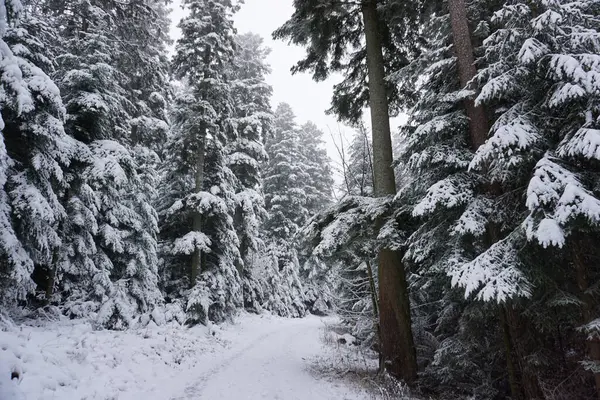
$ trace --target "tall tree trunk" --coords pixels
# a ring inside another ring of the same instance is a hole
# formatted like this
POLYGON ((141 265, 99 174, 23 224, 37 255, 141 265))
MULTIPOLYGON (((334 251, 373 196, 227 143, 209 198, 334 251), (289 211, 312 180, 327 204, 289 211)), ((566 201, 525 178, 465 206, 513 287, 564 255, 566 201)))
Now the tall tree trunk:
MULTIPOLYGON (((204 172, 206 140, 204 136, 200 141, 198 152, 196 156, 195 176, 195 190, 197 193, 203 190, 204 172)), ((201 250, 197 248, 193 253, 190 274, 190 287, 194 287, 198 276, 201 271, 202 258, 202 254, 201 250)), ((193 215, 192 230, 200 233, 202 229, 202 214, 196 211, 193 215)))
MULTIPOLYGON (((384 249, 379 252, 379 314, 381 337, 381 351, 387 368, 391 374, 410 384, 417 379, 416 353, 413 341, 409 300, 405 273, 400 252, 384 249)), ((385 84, 384 62, 380 34, 376 0, 367 0, 362 3, 362 12, 366 41, 370 108, 372 128, 374 180, 374 193, 376 197, 395 195, 396 191, 394 172, 392 168, 392 153, 388 101, 385 84)))
MULTIPOLYGON (((576 275, 576 280, 580 293, 582 304, 582 309, 583 323, 587 324, 599 317, 595 312, 596 305, 593 297, 589 290, 589 273, 583 253, 584 249, 589 246, 594 246, 589 242, 584 245, 580 238, 575 238, 572 248, 572 255, 576 275)), ((590 361, 600 364, 600 339, 596 338, 590 339, 586 338, 586 345, 590 361)), ((594 373, 594 377, 597 395, 600 400, 600 373, 594 373)))
MULTIPOLYGON (((465 4, 465 0, 449 0, 448 3, 454 48, 457 59, 458 70, 461 87, 464 88, 467 84, 475 75, 476 71, 473 48, 471 40, 465 4)), ((488 133, 488 123, 484 108, 480 106, 475 106, 473 99, 467 99, 464 103, 465 109, 469 122, 471 146, 474 151, 478 149, 485 141, 488 133)))

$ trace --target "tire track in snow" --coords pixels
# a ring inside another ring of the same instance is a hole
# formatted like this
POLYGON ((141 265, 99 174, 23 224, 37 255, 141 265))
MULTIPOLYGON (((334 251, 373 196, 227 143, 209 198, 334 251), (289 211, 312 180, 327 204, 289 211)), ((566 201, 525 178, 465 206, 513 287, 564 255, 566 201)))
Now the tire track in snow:
POLYGON ((191 377, 195 382, 186 387, 182 396, 171 399, 173 400, 325 400, 362 400, 370 398, 365 393, 343 383, 319 378, 309 371, 309 366, 307 361, 318 355, 322 349, 321 334, 323 326, 322 320, 316 317, 308 317, 302 319, 290 320, 273 330, 256 338, 248 345, 237 351, 225 360, 204 372, 200 372, 198 377, 191 377))
POLYGON ((271 336, 288 327, 284 326, 267 333, 261 335, 246 346, 237 351, 230 357, 214 366, 197 378, 195 382, 184 389, 184 396, 175 397, 170 400, 173 400, 199 399, 204 388, 207 384, 210 378, 216 375, 232 363, 244 355, 248 351, 252 349, 271 336))

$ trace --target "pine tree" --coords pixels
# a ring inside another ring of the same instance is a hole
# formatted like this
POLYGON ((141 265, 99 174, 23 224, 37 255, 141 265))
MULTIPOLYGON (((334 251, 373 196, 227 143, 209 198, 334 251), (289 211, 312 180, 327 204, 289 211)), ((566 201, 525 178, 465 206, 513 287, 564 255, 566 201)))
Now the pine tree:
MULTIPOLYGON (((408 56, 412 55, 418 42, 411 33, 419 31, 408 29, 419 23, 414 11, 419 11, 421 3, 415 8, 404 2, 385 2, 380 6, 377 0, 358 3, 349 3, 333 1, 294 1, 295 11, 290 20, 275 32, 275 37, 291 39, 294 43, 306 46, 306 57, 296 65, 294 71, 312 71, 314 80, 324 79, 331 71, 345 71, 348 77, 335 88, 332 110, 341 118, 355 123, 360 120, 363 107, 368 103, 370 108, 373 144, 374 178, 374 194, 381 197, 394 196, 396 192, 394 172, 392 168, 392 156, 390 124, 390 108, 394 112, 399 93, 386 77, 386 71, 406 65, 408 56), (388 6, 407 13, 403 24, 388 24, 387 14, 388 6), (398 47, 394 37, 402 36, 406 45, 398 47), (348 56, 350 63, 344 62, 348 56)), ((417 370, 411 326, 410 307, 402 256, 399 252, 383 248, 379 257, 379 273, 380 319, 383 354, 390 372, 410 383, 417 379, 417 370)))
MULTIPOLYGON (((336 289, 337 311, 342 317, 344 322, 352 329, 352 334, 360 340, 365 347, 370 347, 379 341, 377 323, 377 275, 373 268, 376 263, 375 254, 371 249, 374 244, 368 241, 359 245, 349 246, 345 253, 340 254, 340 263, 336 265, 340 279, 336 289)), ((373 193, 372 149, 365 125, 360 122, 353 136, 347 154, 349 160, 343 160, 344 165, 344 182, 342 189, 346 196, 367 197, 372 197, 373 193)))
POLYGON ((265 59, 270 50, 264 47, 262 38, 252 33, 236 36, 236 49, 232 73, 232 95, 235 107, 234 118, 238 136, 227 148, 227 164, 236 177, 235 188, 235 196, 236 206, 234 222, 240 243, 240 254, 243 260, 240 272, 243 280, 244 304, 247 309, 258 311, 264 301, 263 286, 259 279, 260 271, 264 266, 259 263, 259 255, 264 249, 264 241, 261 235, 260 227, 266 215, 265 203, 262 185, 261 164, 268 160, 264 145, 265 139, 272 134, 273 117, 269 101, 273 90, 265 81, 265 77, 270 71, 265 59))
POLYGON ((36 29, 47 29, 40 20, 28 19, 19 0, 0 2, 0 49, 2 60, 1 111, 0 174, 0 225, 2 229, 0 243, 2 287, 2 300, 8 301, 23 300, 37 288, 32 278, 35 269, 40 270, 41 275, 50 275, 56 258, 56 254, 61 244, 60 227, 66 216, 65 210, 60 202, 60 197, 68 185, 64 170, 80 151, 78 143, 66 135, 63 127, 65 112, 58 88, 47 74, 53 69, 44 52, 43 45, 33 34, 36 29))
MULTIPOLYGON (((424 283, 432 295, 439 286, 440 311, 453 310, 461 330, 436 333, 441 342, 434 354, 442 358, 430 366, 425 376, 440 373, 436 369, 450 362, 447 355, 460 359, 463 368, 474 362, 493 374, 507 374, 513 397, 538 397, 559 372, 548 373, 548 365, 541 361, 550 354, 561 358, 563 349, 538 340, 558 328, 562 340, 575 340, 573 312, 566 311, 576 296, 595 307, 594 299, 585 295, 587 289, 572 290, 578 286, 575 254, 587 245, 570 244, 575 251, 544 251, 543 247, 555 245, 560 247, 563 227, 557 224, 547 206, 556 204, 565 185, 558 176, 574 178, 568 157, 558 156, 559 143, 565 143, 573 138, 586 119, 564 71, 575 71, 575 64, 559 62, 563 54, 575 54, 582 49, 579 33, 597 30, 584 11, 590 5, 562 6, 557 2, 533 5, 516 2, 505 5, 492 16, 496 4, 472 3, 468 11, 473 21, 480 21, 471 34, 484 44, 476 64, 480 69, 471 81, 450 82, 448 76, 460 77, 459 69, 447 47, 449 36, 439 29, 452 26, 450 17, 433 18, 436 33, 430 35, 446 42, 432 42, 430 52, 407 71, 425 70, 427 77, 420 88, 421 98, 412 114, 413 126, 408 128, 408 162, 416 178, 409 189, 421 199, 415 206, 415 216, 427 216, 411 239, 408 258, 422 272, 432 277, 424 283), (478 86, 481 90, 474 106, 485 105, 492 124, 486 142, 474 147, 472 124, 467 125, 459 105, 478 86), (467 296, 503 304, 497 308, 497 321, 483 316, 495 306, 454 300, 453 292, 440 285, 439 271, 449 272, 454 285, 465 287, 467 296), (491 332, 489 323, 497 327, 494 333, 503 346, 482 348, 491 332), (481 355, 503 353, 506 365, 503 370, 481 355), (534 305, 549 298, 554 309, 543 311, 534 305), (486 323, 485 333, 472 327, 465 335, 466 324, 486 323), (577 45, 561 47, 571 40, 575 38, 577 45), (574 102, 567 108, 558 99, 574 102), (538 247, 527 244, 527 240, 540 243, 538 247), (567 273, 560 265, 572 265, 567 273), (534 297, 529 301, 518 297, 534 297)), ((569 361, 561 366, 566 376, 571 375, 569 361)), ((491 393, 499 389, 487 381, 491 393)), ((565 221, 576 221, 577 217, 567 217, 565 221)), ((576 182, 586 182, 585 178, 577 177, 576 182)), ((583 315, 588 305, 577 311, 583 315)))
POLYGON ((70 11, 57 18, 57 25, 61 28, 62 53, 58 60, 57 76, 62 77, 59 84, 68 115, 66 129, 69 135, 85 144, 89 152, 87 158, 70 166, 68 173, 70 186, 63 199, 68 217, 62 228, 63 243, 57 258, 57 278, 58 292, 67 299, 66 310, 73 315, 81 316, 98 311, 97 322, 110 328, 123 328, 131 325, 140 312, 149 312, 162 299, 157 284, 157 259, 156 250, 157 218, 146 194, 144 184, 147 178, 140 174, 142 166, 133 158, 131 148, 131 116, 132 104, 126 97, 126 77, 118 68, 123 49, 113 45, 121 39, 115 34, 116 26, 111 12, 116 10, 115 4, 101 5, 88 2, 77 2, 62 5, 70 11))
POLYGON ((190 13, 180 23, 182 37, 177 43, 173 66, 176 76, 181 79, 184 87, 177 99, 174 110, 175 131, 168 148, 164 177, 167 187, 161 198, 162 236, 166 241, 166 275, 177 280, 185 277, 189 290, 184 295, 189 322, 219 321, 232 315, 236 308, 241 305, 242 295, 239 272, 242 264, 239 240, 233 225, 236 204, 235 197, 235 176, 228 165, 228 147, 237 137, 230 72, 233 66, 234 46, 234 34, 232 14, 237 8, 230 0, 191 0, 184 3, 190 13))
MULTIPOLYGON (((597 165, 596 153, 598 104, 596 97, 598 86, 594 77, 598 73, 596 52, 599 46, 597 35, 600 26, 593 16, 598 11, 596 4, 588 2, 565 4, 561 2, 543 2, 532 4, 516 2, 505 6, 494 15, 492 22, 496 29, 485 43, 487 60, 491 65, 478 76, 483 86, 478 102, 497 106, 500 112, 487 143, 478 153, 475 161, 488 167, 490 178, 520 188, 527 185, 525 209, 516 215, 519 226, 517 233, 539 246, 529 247, 522 257, 526 262, 520 265, 523 273, 543 287, 533 292, 535 297, 555 292, 556 301, 566 313, 562 318, 568 325, 588 324, 585 329, 589 358, 585 365, 595 374, 597 393, 600 386, 599 362, 600 352, 594 320, 598 305, 590 291, 590 283, 599 272, 588 261, 592 256, 588 240, 597 235, 598 219, 597 165), (568 309, 571 303, 564 300, 568 293, 581 301, 579 321, 574 320, 568 309), (541 254, 547 264, 556 265, 551 270, 532 258, 532 254, 541 254), (502 45, 508 36, 511 40, 511 46, 502 45), (562 251, 540 250, 554 246, 562 251)), ((542 320, 548 317, 537 313, 535 319, 542 320)))
MULTIPOLYGON (((450 344, 454 350, 476 345, 485 348, 486 333, 475 331, 470 337, 462 334, 463 327, 455 323, 468 323, 461 315, 482 316, 476 306, 456 299, 456 293, 447 287, 446 274, 452 275, 452 285, 465 285, 468 294, 476 293, 478 299, 504 301, 529 293, 530 285, 519 269, 514 245, 519 238, 509 233, 516 228, 510 214, 517 209, 514 196, 500 196, 503 188, 486 179, 479 169, 470 167, 487 134, 487 122, 481 106, 474 104, 471 78, 476 72, 473 59, 478 49, 472 46, 488 34, 486 28, 494 5, 483 2, 472 3, 467 11, 460 2, 450 2, 448 10, 440 9, 433 12, 423 32, 429 43, 424 47, 422 56, 396 75, 399 84, 408 90, 414 86, 416 76, 422 77, 416 88, 419 96, 410 113, 409 125, 402 130, 406 139, 405 162, 410 171, 410 182, 397 197, 413 207, 412 215, 418 222, 409 239, 405 260, 416 273, 411 278, 417 304, 437 304, 440 308, 431 310, 429 315, 417 314, 415 325, 420 348, 431 347, 430 356, 442 356, 450 344), (457 331, 420 328, 426 327, 432 314, 444 315, 451 309, 457 331), (480 24, 471 32, 467 15, 480 24), (473 271, 470 279, 461 279, 459 271, 473 271)), ((503 320, 509 307, 502 305, 497 308, 498 317, 493 334, 506 338, 504 352, 509 379, 514 397, 519 395, 516 385, 512 348, 514 339, 503 320)), ((496 374, 498 370, 488 357, 468 359, 481 364, 479 368, 496 374)), ((424 375, 429 378, 440 373, 435 369, 442 364, 433 363, 424 375)), ((463 374, 480 373, 477 368, 468 368, 467 360, 461 360, 465 368, 463 374)), ((486 380, 485 384, 476 390, 493 392, 492 380, 486 380)), ((491 348, 488 355, 502 353, 502 347, 491 348)))
POLYGON ((268 162, 264 167, 264 182, 265 200, 268 217, 265 221, 263 228, 269 241, 268 248, 268 253, 272 263, 273 275, 281 281, 282 286, 273 290, 284 292, 284 304, 280 305, 274 304, 276 299, 268 301, 267 308, 284 310, 284 314, 297 316, 305 313, 304 294, 300 278, 300 264, 295 246, 297 234, 308 218, 309 212, 306 207, 307 196, 303 185, 309 178, 304 161, 300 144, 300 134, 295 122, 295 117, 289 105, 282 103, 276 108, 273 136, 267 140, 266 149, 269 158, 268 162))
POLYGON ((141 145, 161 154, 169 129, 167 111, 167 103, 169 92, 167 46, 172 42, 168 36, 169 28, 168 11, 164 2, 159 0, 134 0, 124 3, 115 3, 117 16, 115 20, 117 32, 121 49, 117 58, 117 69, 127 75, 125 86, 128 100, 131 104, 131 141, 133 145, 141 145))

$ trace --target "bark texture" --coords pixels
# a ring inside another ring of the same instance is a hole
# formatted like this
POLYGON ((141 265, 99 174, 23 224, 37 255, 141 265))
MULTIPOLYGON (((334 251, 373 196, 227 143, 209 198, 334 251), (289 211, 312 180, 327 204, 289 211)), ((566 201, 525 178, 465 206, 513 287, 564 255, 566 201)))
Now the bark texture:
MULTIPOLYGON (((381 353, 386 367, 391 374, 410 384, 417 379, 416 353, 413 340, 409 302, 406 279, 402 258, 398 252, 384 249, 379 254, 379 326, 381 338, 381 353)), ((385 74, 376 0, 367 0, 362 3, 362 11, 366 40, 369 94, 372 129, 374 193, 377 198, 396 194, 394 171, 392 167, 392 150, 390 132, 389 109, 385 83, 385 74)))
MULTIPOLYGON (((476 74, 476 69, 472 44, 466 10, 465 0, 449 0, 448 3, 453 40, 454 49, 457 59, 457 63, 461 87, 465 88, 469 82, 476 74)), ((488 123, 484 108, 480 106, 475 106, 474 99, 467 99, 464 103, 465 109, 469 122, 471 145, 472 149, 476 150, 486 141, 488 130, 488 123)))

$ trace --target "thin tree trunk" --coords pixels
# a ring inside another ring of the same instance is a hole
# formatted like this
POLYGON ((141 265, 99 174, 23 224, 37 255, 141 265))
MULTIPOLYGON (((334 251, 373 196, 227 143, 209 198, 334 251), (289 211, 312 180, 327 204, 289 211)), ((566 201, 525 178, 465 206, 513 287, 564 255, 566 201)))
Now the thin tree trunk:
POLYGON ((541 399, 545 397, 539 385, 537 370, 530 365, 526 360, 527 355, 530 349, 527 345, 527 340, 519 340, 522 338, 526 338, 528 334, 533 328, 530 320, 525 314, 518 301, 512 304, 510 308, 506 305, 505 307, 510 337, 512 341, 513 357, 514 363, 517 368, 517 373, 521 397, 527 399, 541 399))
POLYGON ((49 268, 48 280, 47 281, 45 293, 45 304, 49 304, 54 292, 54 287, 56 275, 56 268, 55 264, 52 264, 49 268))
MULTIPOLYGON (((473 48, 471 40, 465 4, 465 0, 449 0, 448 3, 453 40, 454 49, 457 59, 457 63, 460 83, 462 88, 465 88, 468 83, 475 75, 476 71, 473 48)), ((464 103, 465 109, 469 122, 471 146, 474 151, 478 149, 485 141, 488 133, 488 123, 484 108, 480 106, 475 106, 473 99, 467 99, 464 103)))
MULTIPOLYGON (((361 123, 362 127, 361 129, 363 137, 364 147, 364 148, 366 152, 368 163, 369 175, 372 183, 374 181, 373 157, 373 155, 372 157, 371 146, 369 145, 366 128, 361 123)), ((364 159, 364 154, 363 156, 363 161, 364 159)))
POLYGON ((381 345, 381 334, 379 322, 379 316, 376 286, 375 283, 374 276, 371 264, 367 259, 365 262, 366 263, 368 275, 370 292, 372 302, 374 322, 375 324, 375 334, 376 332, 379 348, 379 364, 378 366, 379 372, 383 372, 385 366, 384 361, 382 356, 381 345))
MULTIPOLYGON (((410 384, 417 379, 416 353, 413 341, 409 300, 405 273, 400 252, 384 249, 379 252, 379 314, 381 337, 381 351, 387 368, 391 374, 410 384)), ((374 196, 379 197, 395 195, 396 191, 394 172, 392 168, 392 153, 388 101, 386 90, 384 64, 378 17, 376 0, 367 0, 362 3, 362 12, 366 41, 370 108, 372 129, 374 176, 374 196)))
POLYGON ((377 293, 375 283, 374 276, 371 264, 367 259, 366 263, 368 274, 369 284, 370 288, 373 311, 375 318, 378 318, 379 314, 378 308, 377 293))
MULTIPOLYGON (((200 142, 198 152, 196 156, 195 181, 195 190, 197 193, 203 190, 204 173, 206 138, 203 137, 200 142)), ((201 267, 202 261, 202 254, 201 250, 197 248, 193 253, 190 274, 190 287, 194 287, 198 276, 202 270, 201 267)), ((193 216, 192 229, 197 232, 201 232, 202 228, 202 216, 199 212, 195 212, 193 216)))
MULTIPOLYGON (((56 281, 57 266, 59 255, 59 249, 54 249, 51 261, 51 263, 48 267, 48 278, 46 283, 45 294, 45 303, 49 304, 52 297, 54 293, 54 289, 56 281)), ((62 231, 62 223, 58 226, 58 231, 62 231)), ((71 193, 67 192, 67 196, 71 193)))
MULTIPOLYGON (((511 325, 514 321, 513 315, 508 310, 506 304, 499 306, 499 321, 502 332, 506 361, 506 368, 510 389, 512 399, 517 400, 522 398, 522 388, 518 379, 519 369, 518 356, 515 351, 514 336, 511 330, 511 325)), ((490 222, 487 227, 487 238, 490 243, 486 243, 488 248, 499 240, 500 234, 498 225, 490 222)), ((488 185, 487 192, 493 195, 498 195, 502 193, 502 189, 497 185, 488 185)))
POLYGON ((517 377, 517 367, 514 358, 514 352, 510 328, 508 321, 507 311, 505 305, 499 305, 499 317, 502 329, 506 360, 509 384, 511 393, 511 397, 513 400, 517 400, 521 398, 520 386, 517 377))
MULTIPOLYGON (((598 317, 595 313, 595 302, 593 297, 589 292, 588 268, 583 257, 583 246, 580 239, 575 239, 575 243, 572 247, 573 260, 576 274, 576 281, 581 294, 583 323, 586 325, 598 317)), ((596 338, 590 339, 586 338, 586 345, 590 361, 600 363, 600 340, 596 338)), ((597 395, 600 400, 600 373, 594 373, 594 377, 597 395)))

